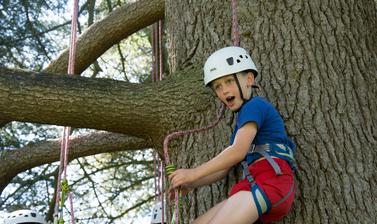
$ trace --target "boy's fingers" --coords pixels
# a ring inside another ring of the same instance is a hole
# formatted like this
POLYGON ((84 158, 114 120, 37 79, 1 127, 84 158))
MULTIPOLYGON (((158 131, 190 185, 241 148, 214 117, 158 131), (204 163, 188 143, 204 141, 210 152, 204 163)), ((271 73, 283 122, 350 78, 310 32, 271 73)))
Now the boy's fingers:
POLYGON ((168 177, 171 182, 173 178, 174 178, 175 174, 175 173, 174 171, 173 173, 171 173, 168 177))

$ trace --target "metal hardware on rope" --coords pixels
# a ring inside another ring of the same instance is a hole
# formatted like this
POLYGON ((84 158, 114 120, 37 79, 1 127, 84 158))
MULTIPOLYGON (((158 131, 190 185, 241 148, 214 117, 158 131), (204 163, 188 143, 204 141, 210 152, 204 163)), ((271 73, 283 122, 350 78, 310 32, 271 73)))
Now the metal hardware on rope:
MULTIPOLYGON (((60 162, 59 169, 58 180, 57 184, 56 197, 54 213, 54 223, 64 224, 63 213, 63 208, 65 201, 65 197, 67 196, 70 203, 71 221, 72 224, 75 224, 74 215, 72 197, 67 179, 68 153, 69 155, 69 139, 71 128, 69 127, 64 127, 63 130, 61 144, 60 162), (62 172, 64 177, 63 181, 61 180, 62 172), (59 203, 61 208, 59 213, 59 203), (60 217, 57 216, 60 214, 60 217)), ((71 25, 70 45, 69 49, 68 72, 66 72, 70 75, 74 75, 76 48, 77 30, 78 8, 78 0, 74 0, 73 5, 73 9, 71 25)))

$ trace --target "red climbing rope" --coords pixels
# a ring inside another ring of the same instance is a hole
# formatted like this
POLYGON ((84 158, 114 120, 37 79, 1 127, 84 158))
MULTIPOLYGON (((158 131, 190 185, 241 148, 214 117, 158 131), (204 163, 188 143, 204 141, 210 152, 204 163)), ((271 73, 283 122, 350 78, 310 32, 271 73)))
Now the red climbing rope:
MULTIPOLYGON (((66 193, 69 200, 71 217, 71 223, 73 224, 75 223, 74 216, 72 196, 72 193, 70 192, 67 180, 67 172, 69 148, 69 144, 70 140, 69 139, 71 128, 69 127, 64 127, 62 134, 61 146, 60 161, 58 179, 57 185, 55 207, 54 214, 54 218, 57 218, 59 211, 59 205, 61 206, 59 223, 64 222, 63 217, 63 207, 65 199, 65 195, 66 193), (63 172, 63 182, 61 178, 63 172), (62 195, 59 194, 62 193, 62 195)), ((75 66, 76 47, 77 31, 78 7, 78 0, 74 0, 73 5, 73 11, 71 23, 71 27, 70 44, 69 50, 68 73, 69 75, 73 75, 75 66)))

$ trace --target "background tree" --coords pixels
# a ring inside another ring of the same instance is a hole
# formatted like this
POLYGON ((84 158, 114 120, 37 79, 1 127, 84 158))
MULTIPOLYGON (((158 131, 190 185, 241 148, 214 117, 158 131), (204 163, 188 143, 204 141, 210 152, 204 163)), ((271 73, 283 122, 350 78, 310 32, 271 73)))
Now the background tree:
MULTIPOLYGON (((339 0, 335 1, 239 1, 238 13, 241 35, 241 45, 250 50, 260 70, 259 82, 263 88, 262 93, 278 108, 286 123, 288 133, 298 145, 297 157, 300 170, 297 174, 298 188, 298 197, 291 214, 281 222, 288 223, 374 223, 377 208, 373 200, 377 196, 375 166, 377 134, 373 128, 377 124, 376 85, 377 52, 376 33, 377 10, 375 1, 368 0, 347 2, 339 0)), ((28 73, 3 69, 0 73, 0 97, 7 100, 0 102, 0 115, 3 123, 14 120, 92 128, 127 134, 130 142, 135 143, 138 139, 161 152, 161 143, 166 134, 174 130, 191 128, 206 125, 215 119, 218 103, 208 89, 203 88, 201 69, 204 60, 214 50, 230 44, 230 5, 220 1, 165 1, 141 0, 133 4, 145 4, 133 13, 140 12, 137 22, 123 19, 134 18, 134 13, 123 14, 124 7, 115 10, 102 20, 94 24, 80 38, 77 73, 81 72, 108 48, 135 31, 161 18, 160 10, 165 10, 171 76, 158 83, 130 84, 118 81, 28 73), (39 109, 31 100, 38 96, 39 109), (144 14, 148 6, 154 6, 144 14), (70 104, 68 108, 63 107, 64 103, 70 104), (117 30, 123 28, 121 35, 117 30)), ((180 167, 190 167, 198 165, 211 158, 226 146, 232 124, 232 114, 228 113, 222 123, 216 128, 205 133, 185 137, 174 142, 171 148, 172 159, 180 167)), ((189 197, 184 216, 187 222, 225 198, 230 185, 237 179, 237 169, 226 180, 194 191, 189 197)), ((62 73, 65 68, 66 54, 62 54, 45 71, 62 73)), ((4 186, 14 174, 0 165, 4 186)), ((3 162, 11 153, 2 154, 3 162)), ((20 159, 18 164, 28 164, 20 159)), ((28 167, 37 165, 30 162, 28 167)))

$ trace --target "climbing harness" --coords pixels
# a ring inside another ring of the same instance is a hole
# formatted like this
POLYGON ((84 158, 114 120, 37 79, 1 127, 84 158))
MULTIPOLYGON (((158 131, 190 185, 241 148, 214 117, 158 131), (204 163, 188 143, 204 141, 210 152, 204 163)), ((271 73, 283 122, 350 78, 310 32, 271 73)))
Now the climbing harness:
POLYGON ((281 176, 281 172, 279 167, 276 163, 272 158, 272 156, 275 157, 282 159, 288 162, 288 163, 292 169, 292 170, 297 171, 297 165, 294 158, 294 151, 289 147, 283 144, 275 143, 265 143, 267 144, 255 145, 253 144, 245 158, 247 163, 249 165, 255 161, 263 157, 265 157, 274 169, 277 174, 281 176))
POLYGON ((272 204, 265 193, 261 187, 257 185, 253 177, 250 173, 248 168, 250 164, 263 157, 267 160, 278 176, 282 175, 280 167, 272 157, 276 157, 287 161, 293 171, 297 171, 297 166, 294 158, 294 154, 293 150, 289 147, 283 144, 279 144, 267 143, 268 144, 256 145, 252 144, 249 151, 241 163, 243 172, 243 176, 247 179, 251 186, 251 192, 257 207, 259 218, 262 214, 270 212, 271 208, 276 207, 283 203, 290 197, 294 190, 295 185, 293 181, 290 189, 286 195, 276 203, 272 204))
MULTIPOLYGON (((64 127, 63 130, 61 144, 60 162, 56 193, 56 198, 54 212, 54 223, 64 224, 63 213, 63 207, 65 203, 66 197, 69 199, 71 219, 71 223, 75 224, 72 196, 68 182, 67 177, 68 156, 69 152, 69 136, 71 131, 71 127, 64 127), (63 174, 63 180, 62 177, 62 172, 63 174)), ((78 7, 78 0, 74 0, 73 5, 73 11, 71 23, 71 31, 69 53, 68 72, 69 76, 74 74, 75 62, 76 49, 77 29, 78 7)))

